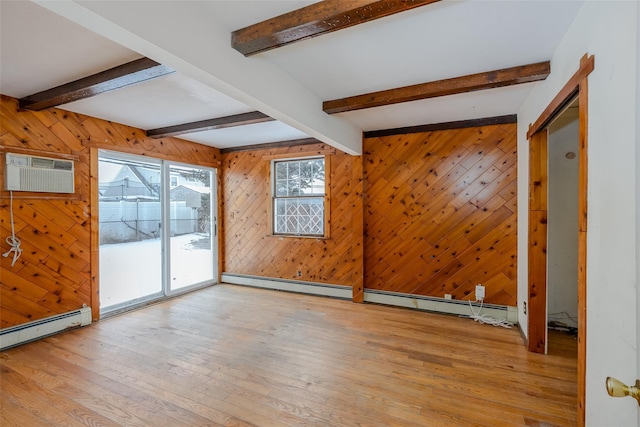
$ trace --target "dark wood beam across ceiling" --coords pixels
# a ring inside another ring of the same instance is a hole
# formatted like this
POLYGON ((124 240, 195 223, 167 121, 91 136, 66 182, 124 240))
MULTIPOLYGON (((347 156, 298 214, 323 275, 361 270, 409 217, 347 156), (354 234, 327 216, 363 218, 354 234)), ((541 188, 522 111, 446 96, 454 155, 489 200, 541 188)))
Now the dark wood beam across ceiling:
POLYGON ((283 46, 291 43, 329 33, 387 16, 436 2, 441 0, 325 0, 232 32, 232 47, 244 55, 248 56, 283 46))
POLYGON ((238 126, 242 126, 276 120, 258 111, 251 112, 205 120, 159 128, 146 131, 147 136, 154 138, 159 138, 184 134, 238 126))
POLYGON ((550 73, 550 61, 537 63, 496 70, 441 80, 370 93, 332 100, 323 102, 323 111, 332 114, 425 99, 513 85, 544 80, 550 73))
POLYGON ((148 58, 144 57, 84 78, 24 97, 19 100, 19 108, 23 110, 39 111, 48 108, 87 98, 106 92, 169 74, 175 71, 148 58))
POLYGON ((221 154, 240 151, 262 150, 278 148, 299 146, 323 143, 315 138, 303 138, 303 139, 280 141, 272 142, 270 143, 256 144, 241 146, 224 148, 220 150, 221 154))
POLYGON ((390 136, 415 133, 433 132, 437 131, 457 129, 495 125, 517 123, 517 114, 507 115, 455 121, 412 126, 399 128, 365 131, 364 138, 369 138, 390 136))

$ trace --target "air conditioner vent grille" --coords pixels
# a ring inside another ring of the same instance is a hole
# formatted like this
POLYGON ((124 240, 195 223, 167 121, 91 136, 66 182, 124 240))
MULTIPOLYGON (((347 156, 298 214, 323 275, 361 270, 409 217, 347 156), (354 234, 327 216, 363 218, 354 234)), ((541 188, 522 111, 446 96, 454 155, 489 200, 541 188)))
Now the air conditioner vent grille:
POLYGON ((56 160, 53 165, 53 169, 58 170, 72 171, 73 169, 73 162, 69 161, 62 161, 56 160))
POLYGON ((35 168, 20 168, 20 191, 46 192, 69 193, 74 193, 73 183, 73 179, 69 179, 69 172, 50 169, 39 169, 35 168))

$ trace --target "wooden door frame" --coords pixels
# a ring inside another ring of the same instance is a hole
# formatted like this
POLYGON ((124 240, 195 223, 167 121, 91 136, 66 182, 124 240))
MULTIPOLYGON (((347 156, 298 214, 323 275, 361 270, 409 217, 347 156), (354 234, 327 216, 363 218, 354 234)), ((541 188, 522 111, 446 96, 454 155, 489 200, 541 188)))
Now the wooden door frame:
POLYGON ((581 59, 579 69, 568 81, 534 123, 530 125, 527 134, 530 158, 529 173, 528 294, 528 350, 534 352, 546 354, 547 306, 547 239, 548 151, 548 126, 577 96, 579 107, 579 131, 578 236, 578 412, 577 417, 579 426, 585 426, 586 367, 587 283, 586 269, 587 265, 587 186, 588 159, 587 155, 588 127, 588 76, 594 69, 594 56, 585 54, 581 59))

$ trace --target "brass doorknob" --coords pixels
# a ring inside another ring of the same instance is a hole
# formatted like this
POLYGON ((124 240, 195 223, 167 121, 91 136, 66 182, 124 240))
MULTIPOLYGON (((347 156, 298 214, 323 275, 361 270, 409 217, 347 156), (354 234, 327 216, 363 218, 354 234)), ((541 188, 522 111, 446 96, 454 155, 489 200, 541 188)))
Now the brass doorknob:
POLYGON ((611 377, 607 377, 606 382, 606 386, 608 394, 613 397, 621 397, 630 396, 634 398, 638 401, 638 405, 640 406, 640 380, 636 380, 635 386, 628 386, 620 381, 616 379, 611 377))

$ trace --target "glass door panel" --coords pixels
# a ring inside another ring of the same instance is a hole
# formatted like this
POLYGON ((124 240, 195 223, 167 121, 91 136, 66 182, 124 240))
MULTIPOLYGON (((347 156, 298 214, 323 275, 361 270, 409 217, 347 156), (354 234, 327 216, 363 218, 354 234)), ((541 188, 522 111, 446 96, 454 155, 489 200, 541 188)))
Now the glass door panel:
POLYGON ((161 198, 161 162, 143 162, 119 155, 112 156, 101 153, 99 160, 99 186, 100 284, 100 308, 105 311, 162 294, 162 255, 161 198))
POLYGON ((213 206, 215 175, 213 170, 171 164, 169 168, 169 200, 168 213, 170 226, 169 277, 169 292, 201 283, 214 281, 216 276, 215 253, 215 230, 213 206))

